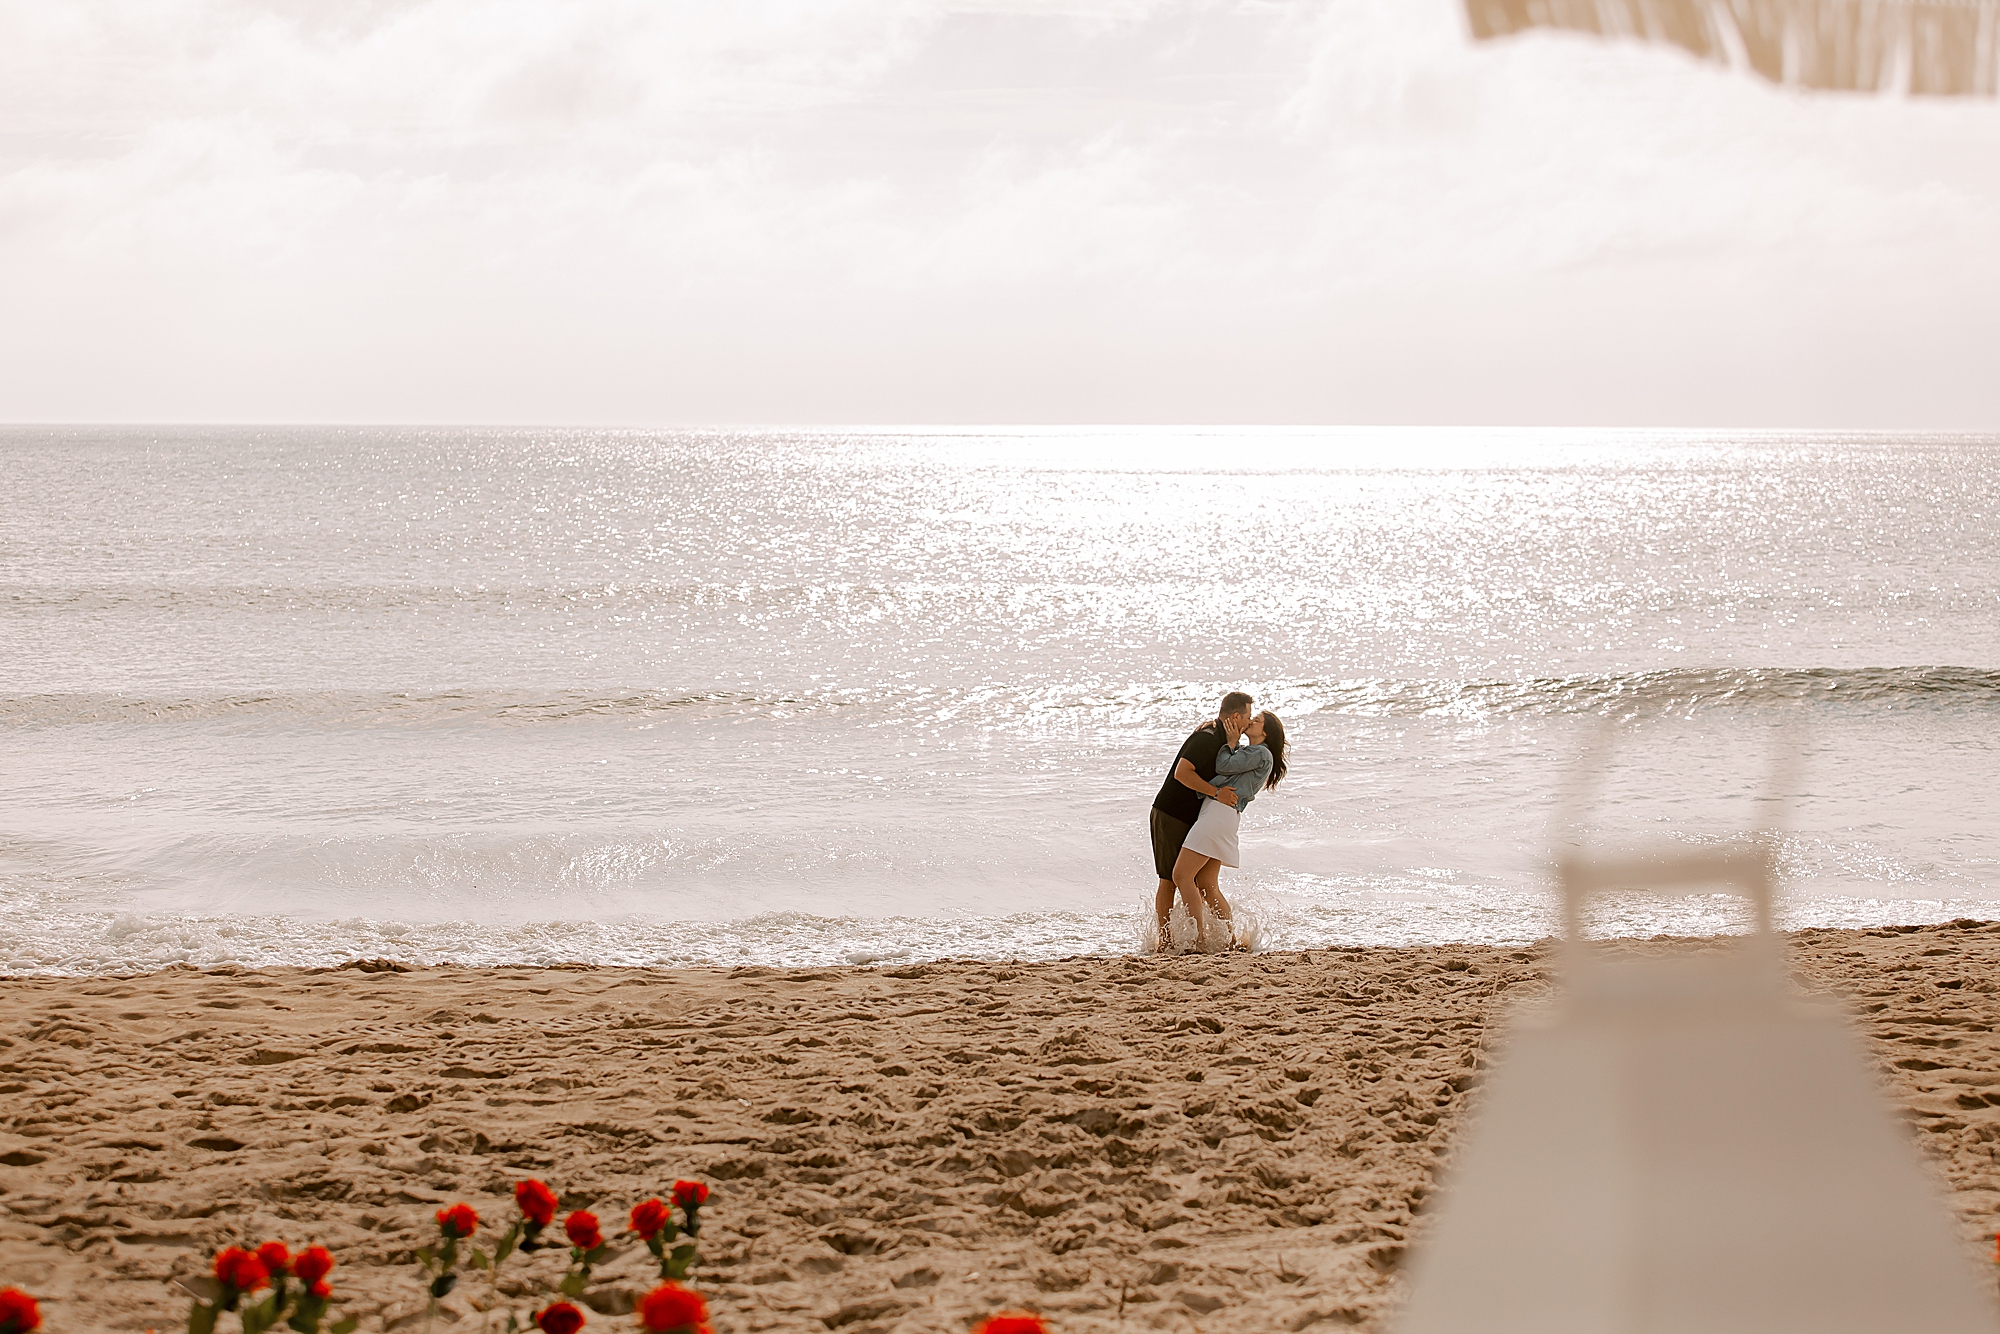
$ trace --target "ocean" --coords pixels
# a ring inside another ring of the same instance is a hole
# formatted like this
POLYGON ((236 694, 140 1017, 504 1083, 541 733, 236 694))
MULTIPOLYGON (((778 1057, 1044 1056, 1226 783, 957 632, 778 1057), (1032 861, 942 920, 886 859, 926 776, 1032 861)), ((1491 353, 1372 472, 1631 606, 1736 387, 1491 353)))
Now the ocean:
MULTIPOLYGON (((1547 866, 1561 848, 1707 842, 1746 830, 1779 830, 1785 924, 1853 926, 2000 915, 2000 437, 1713 432, 1156 429, 701 430, 19 427, 0 429, 0 971, 64 974, 216 963, 324 965, 358 957, 427 962, 805 965, 952 957, 1041 958, 1142 949, 1153 889, 1146 812, 1181 740, 1231 687, 1250 690, 1289 725, 1293 773, 1244 815, 1245 866, 1222 880, 1262 948, 1533 940, 1555 929, 1547 866)), ((1742 904, 1706 894, 1605 899, 1591 929, 1641 935, 1741 930, 1742 904)))

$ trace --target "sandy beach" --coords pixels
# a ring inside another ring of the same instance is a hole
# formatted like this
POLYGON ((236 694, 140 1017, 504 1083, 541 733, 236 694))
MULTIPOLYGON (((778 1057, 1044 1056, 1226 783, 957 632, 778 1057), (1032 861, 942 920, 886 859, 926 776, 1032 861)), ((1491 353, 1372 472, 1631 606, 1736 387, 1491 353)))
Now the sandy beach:
MULTIPOLYGON (((710 1295, 717 1330, 958 1331, 993 1309, 1032 1307, 1062 1330, 1384 1328, 1399 1299, 1400 1268, 1509 1009, 1548 991, 1549 949, 1540 947, 1353 950, 1164 960, 1095 957, 1041 964, 947 962, 881 969, 503 969, 173 970, 132 978, 10 979, 0 985, 0 1277, 42 1297, 49 1330, 175 1328, 186 1314, 169 1280, 202 1270, 213 1247, 272 1238, 331 1246, 341 1304, 369 1330, 420 1325, 423 1299, 410 1251, 434 1236, 434 1210, 461 1199, 504 1227, 515 1181, 533 1175, 621 1227, 627 1207, 684 1176, 714 1185, 695 1283, 710 1295)), ((1790 959, 1800 987, 1848 997, 1955 1210, 1970 1256, 2000 1218, 2000 922, 1793 935, 1790 959)), ((628 1238, 591 1299, 611 1328, 647 1279, 649 1256, 628 1238)), ((482 1275, 445 1301, 447 1320, 474 1327, 489 1295, 482 1275)), ((561 1268, 546 1252, 510 1270, 516 1280, 561 1268)))

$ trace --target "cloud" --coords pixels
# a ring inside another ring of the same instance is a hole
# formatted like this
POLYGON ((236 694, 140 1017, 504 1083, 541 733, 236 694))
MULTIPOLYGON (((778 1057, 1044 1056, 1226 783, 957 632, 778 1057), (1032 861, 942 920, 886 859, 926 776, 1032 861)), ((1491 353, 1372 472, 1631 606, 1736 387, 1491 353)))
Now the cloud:
POLYGON ((1912 381, 1829 394, 1817 369, 1898 363, 1960 365, 1962 340, 1990 338, 2000 217, 2000 112, 1991 104, 1826 97, 1775 89, 1656 50, 1547 34, 1474 48, 1451 0, 1127 4, 831 2, 662 5, 631 0, 440 0, 339 6, 164 0, 48 6, 0 0, 0 278, 16 296, 0 315, 0 417, 35 418, 734 420, 1054 419, 1539 420, 1826 420, 1828 424, 1991 424, 2000 390, 1912 381), (1749 330, 1760 370, 1732 384, 1712 355, 1749 330), (1812 348, 1810 375, 1785 373, 1784 345, 1812 348))

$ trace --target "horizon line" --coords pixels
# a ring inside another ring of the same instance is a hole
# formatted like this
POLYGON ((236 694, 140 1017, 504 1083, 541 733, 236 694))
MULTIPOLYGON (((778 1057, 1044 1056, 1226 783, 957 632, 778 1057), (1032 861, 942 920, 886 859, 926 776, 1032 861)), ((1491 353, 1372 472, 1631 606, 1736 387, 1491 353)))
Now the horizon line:
POLYGON ((354 420, 49 419, 0 421, 0 431, 47 429, 171 429, 538 430, 967 434, 1088 432, 1178 432, 1340 433, 1369 431, 1412 432, 1459 431, 1501 433, 1551 432, 1684 433, 1736 433, 1754 435, 1944 435, 2000 438, 2000 426, 1911 426, 1754 425, 1725 423, 1644 424, 1632 423, 1306 422, 1146 421, 770 421, 354 420))

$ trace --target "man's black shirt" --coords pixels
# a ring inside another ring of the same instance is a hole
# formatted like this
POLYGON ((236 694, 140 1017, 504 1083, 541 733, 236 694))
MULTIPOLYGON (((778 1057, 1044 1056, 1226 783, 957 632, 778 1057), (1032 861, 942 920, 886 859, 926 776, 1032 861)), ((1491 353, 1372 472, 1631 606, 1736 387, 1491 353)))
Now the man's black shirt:
POLYGON ((1202 796, 1173 777, 1180 759, 1188 759, 1203 780, 1214 782, 1218 754, 1227 739, 1219 720, 1207 724, 1190 734, 1179 751, 1153 804, 1153 808, 1191 825, 1198 819, 1202 796))

